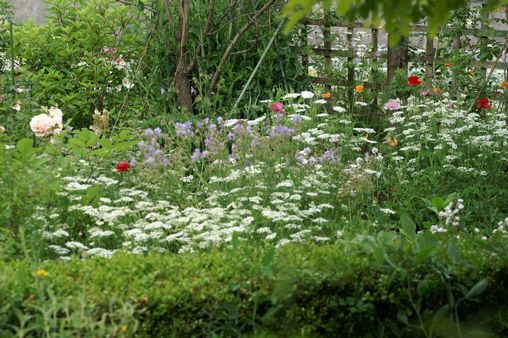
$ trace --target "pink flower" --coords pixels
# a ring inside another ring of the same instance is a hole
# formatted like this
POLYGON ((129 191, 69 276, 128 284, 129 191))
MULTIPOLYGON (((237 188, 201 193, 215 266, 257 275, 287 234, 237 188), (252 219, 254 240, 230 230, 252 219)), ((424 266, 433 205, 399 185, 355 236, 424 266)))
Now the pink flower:
POLYGON ((397 101, 390 99, 386 104, 385 102, 384 109, 387 110, 396 110, 400 109, 401 106, 400 105, 397 101))
POLYGON ((284 113, 284 107, 282 103, 280 102, 275 102, 270 106, 270 110, 273 112, 284 113))
POLYGON ((45 114, 41 114, 35 116, 31 119, 30 124, 31 129, 37 138, 38 137, 42 137, 50 135, 55 124, 55 120, 49 116, 45 114))

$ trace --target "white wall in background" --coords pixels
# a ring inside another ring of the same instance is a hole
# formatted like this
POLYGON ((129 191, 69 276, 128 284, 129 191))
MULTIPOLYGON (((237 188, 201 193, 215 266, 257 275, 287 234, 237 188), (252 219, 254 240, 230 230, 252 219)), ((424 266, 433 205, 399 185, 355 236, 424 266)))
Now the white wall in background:
POLYGON ((42 0, 11 0, 11 2, 14 6, 14 18, 15 22, 20 22, 25 21, 29 19, 33 19, 39 23, 44 23, 45 10, 47 6, 42 0))

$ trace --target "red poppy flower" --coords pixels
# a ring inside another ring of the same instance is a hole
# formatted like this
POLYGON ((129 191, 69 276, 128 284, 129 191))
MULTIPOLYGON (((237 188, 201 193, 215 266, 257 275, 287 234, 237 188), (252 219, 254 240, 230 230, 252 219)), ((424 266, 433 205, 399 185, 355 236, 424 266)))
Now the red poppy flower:
POLYGON ((476 106, 478 108, 489 109, 490 107, 489 103, 489 99, 488 98, 478 99, 476 106))
POLYGON ((407 85, 411 87, 413 87, 421 84, 422 83, 421 79, 418 76, 412 75, 408 77, 407 81, 407 85))
POLYGON ((131 170, 130 169, 130 165, 128 161, 118 161, 116 167, 117 172, 122 172, 131 170))
POLYGON ((282 103, 280 102, 275 102, 270 106, 270 110, 273 112, 282 113, 284 113, 284 107, 282 103))

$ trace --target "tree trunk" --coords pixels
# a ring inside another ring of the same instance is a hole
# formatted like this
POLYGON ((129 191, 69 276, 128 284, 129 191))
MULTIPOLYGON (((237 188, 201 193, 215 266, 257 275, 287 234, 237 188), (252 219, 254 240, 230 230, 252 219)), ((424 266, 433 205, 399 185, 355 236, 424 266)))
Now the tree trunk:
POLYGON ((390 84, 393 78, 397 69, 403 69, 407 74, 409 58, 408 51, 408 38, 402 36, 401 39, 397 46, 393 47, 388 46, 388 55, 387 78, 387 85, 391 85, 390 84))

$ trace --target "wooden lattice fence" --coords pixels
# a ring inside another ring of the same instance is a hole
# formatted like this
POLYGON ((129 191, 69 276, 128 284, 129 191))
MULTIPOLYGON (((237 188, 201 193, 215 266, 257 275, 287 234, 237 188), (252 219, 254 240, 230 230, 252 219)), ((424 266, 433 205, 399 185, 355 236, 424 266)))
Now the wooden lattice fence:
MULTIPOLYGON (((368 57, 373 63, 386 63, 386 83, 380 83, 378 73, 378 67, 372 67, 371 81, 362 81, 363 86, 372 90, 377 93, 380 88, 389 84, 397 69, 404 69, 407 74, 409 63, 425 63, 425 85, 431 87, 436 64, 450 64, 452 60, 444 58, 436 58, 436 39, 428 36, 426 24, 417 24, 412 26, 412 33, 425 34, 425 52, 423 56, 409 54, 407 39, 403 39, 395 48, 388 47, 387 53, 379 53, 381 29, 374 27, 366 27, 365 22, 345 22, 328 11, 320 19, 308 19, 303 23, 302 34, 303 38, 301 48, 323 58, 325 74, 329 74, 328 70, 332 69, 332 58, 343 58, 347 60, 347 76, 339 78, 320 76, 311 76, 310 78, 313 83, 324 85, 327 91, 332 85, 347 88, 348 100, 352 103, 354 94, 354 88, 357 81, 355 74, 354 61, 357 55, 353 42, 353 35, 358 30, 368 30, 371 36, 368 57), (347 43, 345 49, 332 48, 333 28, 345 29, 347 43), (309 45, 309 32, 317 29, 322 32, 322 45, 309 45)), ((482 33, 480 39, 486 39, 493 34, 503 46, 501 56, 495 60, 487 62, 472 60, 472 65, 479 68, 484 80, 487 76, 487 69, 504 69, 504 80, 507 80, 508 72, 507 51, 508 29, 492 29, 485 24, 489 18, 488 11, 483 11, 480 29, 482 33)), ((306 70, 310 62, 311 57, 307 51, 302 56, 302 64, 306 70)), ((461 48, 461 37, 455 37, 453 43, 453 48, 461 48)), ((471 35, 476 29, 466 29, 462 32, 465 36, 471 35)), ((457 89, 457 82, 454 75, 452 81, 452 88, 457 89)), ((376 94, 372 105, 377 108, 378 99, 376 94)))

